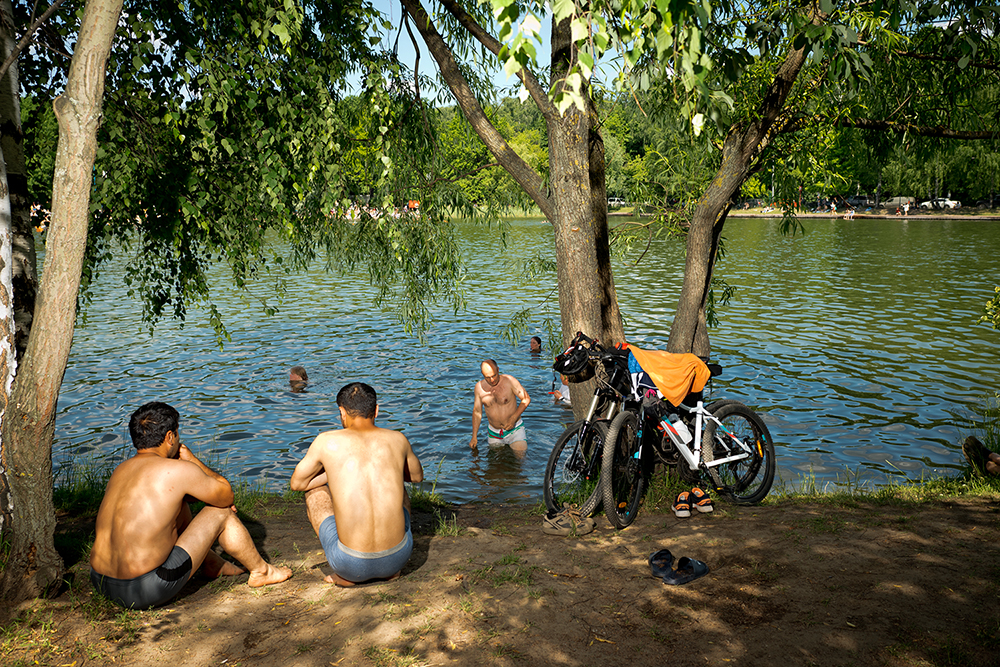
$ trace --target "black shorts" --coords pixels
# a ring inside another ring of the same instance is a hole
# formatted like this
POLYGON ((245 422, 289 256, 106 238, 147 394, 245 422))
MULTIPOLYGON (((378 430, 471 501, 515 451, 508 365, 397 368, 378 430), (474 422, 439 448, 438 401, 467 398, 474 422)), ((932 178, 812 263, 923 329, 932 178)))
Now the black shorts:
POLYGON ((144 609, 163 605, 179 593, 190 577, 192 570, 192 561, 188 553, 181 547, 175 546, 164 563, 157 568, 143 575, 130 579, 119 579, 102 575, 91 569, 90 577, 94 588, 111 600, 125 608, 144 609))

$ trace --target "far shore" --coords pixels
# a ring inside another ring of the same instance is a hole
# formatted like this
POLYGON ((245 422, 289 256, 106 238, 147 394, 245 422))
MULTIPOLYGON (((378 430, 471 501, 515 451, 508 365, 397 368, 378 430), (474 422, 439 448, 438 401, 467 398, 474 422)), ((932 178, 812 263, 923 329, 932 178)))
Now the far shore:
MULTIPOLYGON (((872 212, 856 212, 851 219, 856 220, 911 219, 915 218, 990 221, 1000 221, 1000 213, 995 210, 973 209, 963 209, 943 211, 933 211, 911 210, 909 215, 897 215, 884 209, 877 209, 872 212)), ((732 218, 783 218, 783 212, 780 208, 771 210, 766 212, 760 208, 730 211, 727 217, 732 218)), ((820 212, 808 212, 800 211, 795 213, 796 217, 800 219, 845 219, 842 211, 834 213, 828 211, 820 212)), ((652 217, 652 215, 637 214, 631 211, 616 210, 609 212, 609 217, 652 217)))

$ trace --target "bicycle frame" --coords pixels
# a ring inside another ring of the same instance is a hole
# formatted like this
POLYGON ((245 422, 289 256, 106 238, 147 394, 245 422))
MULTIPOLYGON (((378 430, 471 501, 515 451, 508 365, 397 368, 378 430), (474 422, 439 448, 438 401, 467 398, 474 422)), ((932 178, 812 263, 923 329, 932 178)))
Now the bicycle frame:
POLYGON ((709 468, 745 459, 752 455, 751 449, 741 440, 734 435, 726 426, 704 407, 703 401, 699 400, 694 408, 681 404, 680 408, 695 416, 695 431, 693 439, 694 446, 692 450, 688 445, 675 445, 678 451, 688 464, 691 470, 698 470, 702 464, 701 457, 702 440, 705 420, 710 420, 736 443, 742 452, 706 463, 705 467, 709 468))

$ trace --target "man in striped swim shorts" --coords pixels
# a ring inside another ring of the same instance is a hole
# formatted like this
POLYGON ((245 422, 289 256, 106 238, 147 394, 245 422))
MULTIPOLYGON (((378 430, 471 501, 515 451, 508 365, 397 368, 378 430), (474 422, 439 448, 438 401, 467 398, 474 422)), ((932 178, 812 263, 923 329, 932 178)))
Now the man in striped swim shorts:
POLYGON ((499 372, 497 363, 492 359, 486 359, 481 364, 482 380, 476 383, 474 390, 475 397, 472 419, 473 433, 470 443, 471 449, 476 449, 478 433, 484 410, 488 424, 488 439, 490 446, 509 446, 517 456, 523 456, 527 447, 525 430, 521 416, 530 403, 530 397, 516 378, 499 372))

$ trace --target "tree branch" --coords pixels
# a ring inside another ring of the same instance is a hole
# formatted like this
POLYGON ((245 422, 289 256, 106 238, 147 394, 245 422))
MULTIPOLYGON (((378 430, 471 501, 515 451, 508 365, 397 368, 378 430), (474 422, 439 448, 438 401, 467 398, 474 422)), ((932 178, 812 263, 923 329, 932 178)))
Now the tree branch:
POLYGON ((0 78, 1 80, 21 52, 33 41, 33 35, 37 30, 55 11, 58 7, 62 4, 63 0, 55 0, 44 13, 35 20, 16 45, 0 67, 0 78))
MULTIPOLYGON (((499 56, 502 44, 483 28, 466 12, 464 8, 453 0, 441 0, 441 3, 470 34, 494 55, 499 56)), ((523 67, 516 74, 523 84, 544 116, 557 112, 549 100, 547 92, 531 71, 523 67)))
POLYGON ((490 152, 539 207, 544 215, 551 221, 555 216, 554 202, 546 193, 542 177, 516 153, 488 119, 460 69, 451 50, 436 29, 419 0, 401 0, 404 9, 409 13, 450 89, 463 113, 490 152))
MULTIPOLYGON (((911 123, 869 119, 837 118, 833 123, 838 127, 849 127, 899 133, 905 133, 922 136, 953 139, 972 140, 990 140, 1000 138, 1000 131, 996 130, 977 131, 969 130, 958 130, 943 126, 927 126, 911 123)), ((816 118, 821 121, 830 119, 816 118)))
MULTIPOLYGON (((957 57, 948 57, 940 55, 920 53, 910 51, 892 50, 894 55, 917 60, 923 60, 948 63, 956 64, 961 60, 957 57)), ((980 61, 970 60, 966 66, 993 71, 1000 71, 1000 63, 990 60, 980 61)))

